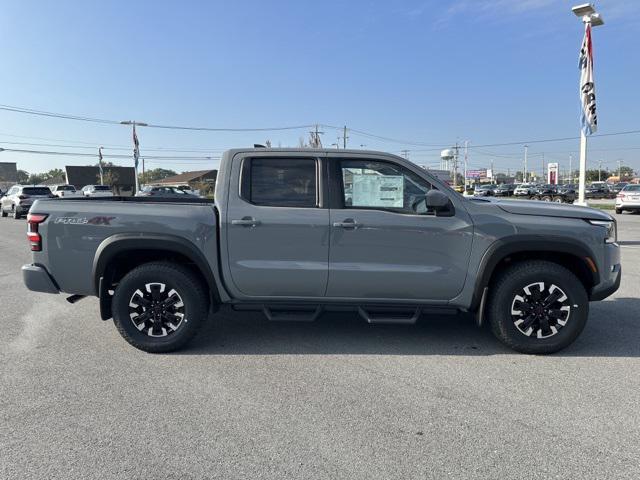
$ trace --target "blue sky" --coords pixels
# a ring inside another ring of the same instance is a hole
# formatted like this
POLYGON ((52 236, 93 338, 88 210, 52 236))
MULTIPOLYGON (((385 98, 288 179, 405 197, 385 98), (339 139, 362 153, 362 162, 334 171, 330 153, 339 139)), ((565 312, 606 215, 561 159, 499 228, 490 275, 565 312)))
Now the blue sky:
MULTIPOLYGON (((349 127, 379 135, 432 145, 423 146, 378 140, 351 132, 349 145, 395 152, 408 148, 410 160, 423 164, 437 165, 439 148, 458 141, 470 140, 470 167, 486 167, 493 158, 497 170, 521 169, 522 145, 480 148, 476 145, 576 136, 579 131, 579 115, 577 59, 583 27, 570 11, 572 3, 560 0, 344 1, 216 1, 57 2, 4 0, 0 20, 1 59, 0 104, 118 120, 133 119, 159 124, 223 127, 269 127, 319 123, 349 127)), ((600 133, 640 130, 639 60, 640 2, 635 0, 609 0, 596 3, 607 24, 594 30, 595 68, 600 133)), ((86 146, 112 145, 127 149, 131 140, 127 127, 45 118, 0 111, 0 143, 1 147, 92 153, 93 149, 8 144, 14 142, 86 146)), ((193 132, 140 128, 141 153, 163 155, 146 149, 159 147, 197 151, 172 154, 184 156, 216 156, 226 148, 271 140, 274 145, 295 146, 306 130, 261 133, 193 132)), ((618 159, 640 170, 640 134, 592 138, 590 160, 613 169, 618 159)), ((19 167, 33 173, 68 164, 88 164, 93 159, 2 152, 0 161, 18 161, 19 167)), ((578 140, 530 144, 531 164, 539 171, 542 155, 567 169, 569 153, 577 154, 578 140)), ((215 160, 148 160, 148 167, 169 167, 180 171, 216 167, 215 160)), ((325 128, 324 145, 335 143, 338 132, 325 128)), ((105 150, 105 154, 123 154, 127 150, 105 150)), ((127 159, 116 159, 116 164, 129 164, 127 159)))

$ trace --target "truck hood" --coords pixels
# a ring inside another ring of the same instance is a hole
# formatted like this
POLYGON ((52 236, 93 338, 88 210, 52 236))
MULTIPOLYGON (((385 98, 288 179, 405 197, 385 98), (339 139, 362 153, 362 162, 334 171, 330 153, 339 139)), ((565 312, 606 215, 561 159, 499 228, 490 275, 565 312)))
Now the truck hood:
POLYGON ((506 212, 516 214, 544 216, 598 220, 612 220, 612 216, 607 213, 593 208, 567 204, 529 200, 509 200, 498 198, 485 198, 477 201, 490 202, 506 212))

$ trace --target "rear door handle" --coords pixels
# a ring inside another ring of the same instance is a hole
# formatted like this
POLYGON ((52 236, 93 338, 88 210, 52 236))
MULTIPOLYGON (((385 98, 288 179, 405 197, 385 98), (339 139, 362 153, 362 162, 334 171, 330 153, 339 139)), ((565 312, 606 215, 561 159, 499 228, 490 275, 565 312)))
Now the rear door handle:
POLYGON ((252 217, 244 217, 241 219, 235 219, 231 221, 232 226, 233 225, 249 227, 254 227, 260 225, 260 221, 255 219, 252 217))
POLYGON ((353 219, 347 218, 349 219, 346 219, 342 222, 335 222, 333 223, 333 227, 339 228, 350 229, 356 229, 362 226, 363 225, 359 224, 353 219))

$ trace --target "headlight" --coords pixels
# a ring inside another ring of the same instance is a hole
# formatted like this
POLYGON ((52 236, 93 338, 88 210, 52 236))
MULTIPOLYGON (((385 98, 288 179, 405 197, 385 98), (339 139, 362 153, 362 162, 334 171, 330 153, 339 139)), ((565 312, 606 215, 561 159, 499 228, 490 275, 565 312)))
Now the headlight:
POLYGON ((617 226, 614 220, 609 221, 607 220, 589 220, 590 224, 599 226, 604 227, 606 231, 605 243, 613 243, 617 242, 617 226))

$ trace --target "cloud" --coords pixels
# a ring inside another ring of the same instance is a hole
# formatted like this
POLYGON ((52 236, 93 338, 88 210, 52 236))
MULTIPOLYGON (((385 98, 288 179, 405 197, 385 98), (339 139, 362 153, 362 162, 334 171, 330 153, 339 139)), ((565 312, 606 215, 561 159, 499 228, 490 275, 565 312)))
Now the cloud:
POLYGON ((437 21, 440 24, 447 23, 460 15, 467 15, 471 13, 479 17, 486 19, 487 17, 496 19, 516 16, 544 11, 558 1, 556 0, 456 0, 441 14, 437 21))

